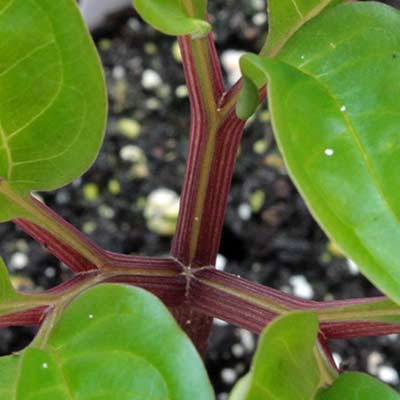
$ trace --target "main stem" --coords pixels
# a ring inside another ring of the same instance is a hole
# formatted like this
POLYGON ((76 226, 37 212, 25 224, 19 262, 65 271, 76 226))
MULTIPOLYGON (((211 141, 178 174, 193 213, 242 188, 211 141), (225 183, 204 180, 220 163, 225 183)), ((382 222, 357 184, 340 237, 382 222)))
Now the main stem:
POLYGON ((189 89, 192 115, 189 151, 185 178, 181 196, 181 209, 179 214, 177 227, 172 246, 171 254, 184 265, 193 268, 198 268, 207 265, 214 265, 219 247, 227 201, 234 166, 243 130, 244 123, 236 117, 233 106, 229 108, 222 106, 224 99, 227 95, 224 91, 221 70, 211 33, 207 38, 195 39, 187 36, 179 38, 186 80, 189 89))

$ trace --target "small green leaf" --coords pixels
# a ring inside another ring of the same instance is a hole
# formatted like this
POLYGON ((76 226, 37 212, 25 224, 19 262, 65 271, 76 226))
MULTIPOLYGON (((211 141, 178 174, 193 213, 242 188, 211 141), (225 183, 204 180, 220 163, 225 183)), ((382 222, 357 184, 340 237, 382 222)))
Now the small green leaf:
POLYGON ((207 4, 207 0, 133 0, 133 4, 137 11, 145 21, 163 33, 176 36, 181 35, 205 36, 211 29, 210 23, 206 22, 207 4))
POLYGON ((400 175, 397 170, 400 156, 399 134, 400 120, 399 96, 400 90, 400 12, 384 4, 367 2, 340 5, 326 11, 306 24, 292 37, 274 60, 246 55, 243 72, 251 80, 251 70, 247 71, 246 65, 252 64, 252 68, 264 72, 268 85, 269 103, 275 134, 292 178, 303 195, 316 218, 328 234, 360 268, 364 275, 393 300, 400 304, 400 175))
POLYGON ((289 39, 294 34, 307 22, 319 14, 325 9, 340 3, 346 0, 268 0, 269 31, 265 45, 260 54, 271 56, 276 55, 289 39))
POLYGON ((400 400, 400 394, 396 392, 391 388, 378 380, 364 373, 351 372, 341 374, 331 387, 322 391, 317 395, 316 400, 400 400))
POLYGON ((47 342, 38 344, 34 341, 30 347, 19 354, 0 358, 0 400, 76 400, 164 400, 175 399, 210 400, 214 398, 210 384, 200 358, 191 342, 178 326, 166 308, 156 297, 141 289, 123 285, 103 284, 85 292, 69 305, 50 333, 47 342))
POLYGON ((15 300, 21 296, 17 293, 12 285, 7 268, 2 258, 0 258, 0 304, 11 300, 15 300))
POLYGON ((318 319, 314 313, 306 312, 293 312, 278 318, 269 325, 262 335, 254 358, 250 376, 239 382, 232 395, 231 400, 308 400, 312 399, 320 384, 320 372, 314 352, 318 333, 318 319))
POLYGON ((253 82, 253 81, 244 77, 242 83, 242 87, 236 108, 236 113, 238 117, 242 120, 246 120, 252 116, 256 110, 259 104, 260 99, 259 98, 259 92, 257 86, 253 82))
MULTIPOLYGON (((70 182, 81 174, 89 167, 96 157, 103 139, 106 111, 106 98, 103 74, 95 48, 84 24, 75 0, 0 0, 0 34, 2 41, 0 56, 0 177, 8 181, 11 187, 21 195, 26 195, 33 190, 51 190, 70 182)), ((17 206, 0 196, 0 221, 20 215, 17 206)))

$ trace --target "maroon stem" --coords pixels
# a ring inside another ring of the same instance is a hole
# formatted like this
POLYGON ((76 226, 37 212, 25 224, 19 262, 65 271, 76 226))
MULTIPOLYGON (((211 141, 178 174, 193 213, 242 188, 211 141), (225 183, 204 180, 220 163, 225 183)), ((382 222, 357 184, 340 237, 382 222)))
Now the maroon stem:
MULTIPOLYGON (((33 223, 22 219, 14 219, 13 222, 21 229, 45 247, 46 247, 48 251, 64 263, 74 272, 78 273, 98 269, 98 267, 89 261, 69 246, 64 243, 61 238, 56 237, 44 229, 33 223)), ((105 252, 91 241, 77 229, 48 207, 36 199, 32 198, 33 201, 48 215, 53 219, 64 226, 76 237, 90 249, 101 256, 103 256, 105 252)))
MULTIPOLYGON (((252 331, 258 333, 284 309, 289 310, 297 309, 320 310, 343 306, 383 301, 384 297, 369 299, 356 299, 328 302, 306 301, 250 281, 208 268, 195 271, 195 276, 190 283, 190 290, 185 294, 185 278, 182 274, 182 265, 173 258, 157 258, 123 255, 105 251, 100 249, 85 237, 85 243, 89 243, 91 247, 102 253, 111 269, 121 269, 121 274, 106 281, 126 283, 142 287, 161 297, 173 310, 174 314, 196 343, 203 348, 206 342, 207 333, 211 325, 211 319, 204 316, 217 317, 252 331), (246 296, 255 296, 269 304, 276 304, 278 309, 258 305, 214 287, 210 283, 221 285, 225 288, 239 291, 246 296), (163 270, 174 271, 178 277, 148 276, 154 270, 163 270), (131 275, 122 273, 124 269, 128 270, 137 269, 147 271, 144 275, 131 275)), ((50 251, 74 270, 78 274, 72 279, 47 293, 60 293, 68 290, 84 280, 89 280, 101 272, 84 258, 43 229, 27 221, 16 220, 17 225, 47 247, 50 251)), ((400 332, 399 324, 374 321, 340 321, 322 322, 321 327, 322 333, 326 339, 356 337, 391 334, 400 332)), ((46 311, 46 307, 37 307, 31 310, 23 311, 0 317, 0 325, 36 325, 46 311)), ((46 207, 47 212, 70 229, 75 235, 83 236, 73 227, 52 211, 46 207)))
POLYGON ((232 111, 220 128, 217 134, 216 143, 212 164, 212 173, 209 180, 203 214, 206 217, 202 219, 197 250, 193 263, 194 266, 214 265, 216 260, 220 243, 229 193, 235 164, 244 128, 244 122, 237 118, 234 111, 232 111))
MULTIPOLYGON (((258 334, 275 318, 285 311, 296 310, 318 311, 332 307, 362 304, 372 301, 384 300, 384 298, 358 299, 318 303, 320 302, 303 300, 259 284, 250 282, 232 275, 211 269, 206 269, 196 272, 190 283, 189 297, 185 297, 186 289, 186 279, 183 275, 178 273, 177 265, 172 265, 166 269, 177 274, 172 276, 129 275, 122 272, 113 278, 106 278, 97 282, 117 282, 141 287, 151 292, 162 299, 200 348, 204 349, 208 332, 210 320, 203 321, 204 315, 216 317, 258 334), (224 289, 230 289, 256 298, 269 304, 276 304, 276 309, 272 306, 268 307, 246 300, 236 294, 220 290, 211 285, 223 285, 224 289)), ((344 321, 321 322, 321 337, 325 339, 339 339, 400 333, 400 325, 395 323, 386 323, 377 321, 350 320, 344 321)), ((0 316, 0 326, 8 326, 39 325, 48 310, 48 306, 41 306, 30 309, 0 316)), ((97 271, 79 274, 69 281, 45 293, 49 294, 60 294, 65 293, 84 282, 89 282, 103 272, 97 271)))
MULTIPOLYGON (((104 263, 113 268, 158 268, 163 267, 167 268, 177 264, 175 260, 167 258, 161 258, 138 256, 123 255, 103 250, 84 235, 72 225, 44 204, 36 200, 34 200, 48 215, 69 230, 71 234, 76 237, 89 248, 98 254, 104 259, 104 263)), ((86 273, 91 271, 98 270, 98 267, 62 241, 62 239, 58 238, 39 226, 29 221, 21 219, 16 219, 12 221, 23 231, 29 235, 36 241, 41 244, 52 254, 71 269, 74 273, 86 273)))
MULTIPOLYGON (((180 43, 184 66, 186 80, 189 88, 192 115, 189 152, 186 172, 181 197, 181 207, 175 236, 173 242, 171 253, 185 265, 199 266, 214 265, 220 241, 229 191, 235 163, 243 131, 244 123, 237 118, 233 109, 222 121, 217 130, 211 165, 211 171, 208 181, 199 232, 198 244, 193 259, 190 259, 190 242, 195 221, 195 206, 198 193, 200 173, 204 166, 204 160, 207 140, 210 134, 210 128, 199 79, 194 58, 191 39, 187 37, 181 37, 180 43)), ((209 55, 213 73, 211 78, 217 98, 217 103, 221 103, 221 99, 227 97, 223 92, 222 77, 214 43, 210 35, 209 40, 209 55)))
POLYGON ((174 236, 171 249, 171 254, 179 260, 183 265, 189 265, 190 261, 190 240, 193 226, 198 184, 202 163, 203 155, 205 150, 208 131, 208 123, 206 109, 202 96, 201 85, 199 80, 192 49, 192 43, 190 37, 178 37, 182 56, 186 82, 189 89, 189 93, 191 109, 191 116, 190 139, 185 176, 182 189, 180 203, 180 208, 175 235, 174 236))
MULTIPOLYGON (((371 301, 383 300, 386 298, 360 299, 355 299, 343 301, 319 302, 304 300, 238 277, 230 274, 210 269, 196 271, 190 282, 190 300, 193 308, 201 312, 249 330, 258 334, 275 318, 281 314, 292 310, 302 310, 317 311, 338 306, 364 304, 371 301)), ((383 335, 395 333, 400 333, 400 324, 376 321, 354 320, 346 321, 321 322, 321 333, 325 339, 351 338, 357 337, 383 335)))
POLYGON ((43 306, 9 314, 7 315, 0 316, 0 327, 21 326, 36 326, 40 325, 48 309, 48 306, 43 306))
MULTIPOLYGON (((294 310, 305 310, 316 311, 337 306, 354 305, 382 300, 385 298, 357 299, 326 302, 320 302, 304 300, 265 286, 222 272, 211 269, 205 269, 196 272, 191 280, 190 299, 193 308, 208 315, 210 315, 246 329, 258 334, 275 318, 283 312, 294 310), (258 304, 245 298, 250 297, 259 300, 258 304), (237 292, 241 292, 245 296, 239 296, 237 292), (270 306, 262 305, 263 301, 270 306), (220 290, 216 285, 225 289, 220 290), (226 289, 234 291, 230 293, 226 289), (275 308, 271 304, 275 304, 275 308)), ((376 321, 351 320, 347 321, 321 322, 321 333, 325 339, 343 339, 357 337, 383 335, 395 333, 400 333, 400 324, 376 321)))

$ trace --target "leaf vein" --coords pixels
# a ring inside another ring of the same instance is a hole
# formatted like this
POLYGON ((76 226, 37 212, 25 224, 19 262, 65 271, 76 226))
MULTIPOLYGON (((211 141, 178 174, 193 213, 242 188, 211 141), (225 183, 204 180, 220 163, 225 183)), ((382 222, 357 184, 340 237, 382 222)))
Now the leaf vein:
POLYGON ((53 44, 55 44, 55 40, 53 38, 52 40, 45 43, 35 48, 23 57, 19 59, 9 66, 4 70, 0 73, 0 77, 4 76, 15 68, 20 64, 27 60, 38 52, 48 47, 53 44))
POLYGON ((293 5, 297 13, 300 17, 302 19, 304 18, 304 14, 301 11, 298 4, 297 4, 296 0, 291 0, 291 2, 293 5))
POLYGON ((14 4, 15 0, 11 0, 6 6, 2 11, 1 9, 0 16, 0 17, 7 12, 8 9, 14 4))

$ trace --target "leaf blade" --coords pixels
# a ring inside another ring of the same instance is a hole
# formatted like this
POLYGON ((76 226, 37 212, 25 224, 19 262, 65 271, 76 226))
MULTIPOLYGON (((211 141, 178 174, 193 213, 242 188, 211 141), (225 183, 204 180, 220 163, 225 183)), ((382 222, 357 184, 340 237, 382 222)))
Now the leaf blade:
POLYGON ((232 394, 232 399, 257 400, 290 400, 294 398, 301 400, 309 400, 317 391, 320 381, 320 372, 314 353, 318 332, 318 319, 314 313, 306 312, 292 312, 276 319, 268 326, 262 335, 252 364, 252 368, 248 376, 240 382, 232 394))
MULTIPOLYGON (((38 348, 35 343, 21 354, 0 358, 0 365, 4 366, 2 373, 11 378, 3 386, 4 393, 16 392, 16 400, 76 399, 79 393, 79 399, 86 400, 95 398, 100 400, 123 399, 129 400, 140 399, 156 400, 174 398, 213 399, 212 390, 200 358, 191 342, 180 329, 165 307, 157 298, 141 289, 116 284, 103 284, 85 292, 71 303, 50 334, 47 342, 38 348)), ((0 399, 10 399, 0 394, 0 399)))
POLYGON ((336 5, 346 0, 268 0, 269 27, 269 31, 266 42, 261 52, 262 55, 275 56, 290 38, 307 22, 322 12, 326 8, 336 5))
POLYGON ((393 389, 374 378, 364 373, 352 372, 348 372, 340 375, 339 377, 330 388, 322 391, 317 395, 316 400, 340 400, 344 399, 349 400, 396 400, 400 399, 400 394, 394 391, 393 389))
MULTIPOLYGON (((68 183, 80 175, 93 163, 103 140, 106 114, 106 96, 104 79, 98 56, 75 2, 71 0, 52 1, 48 0, 15 1, 5 2, 0 15, 0 35, 7 38, 2 45, 0 59, 0 176, 21 194, 25 195, 32 190, 51 190, 68 183)), ((15 210, 7 211, 10 206, 5 199, 0 200, 0 218, 7 219, 14 216, 15 210)))
POLYGON ((400 64, 397 55, 400 51, 400 15, 396 10, 378 3, 359 3, 338 6, 327 11, 304 26, 287 44, 278 56, 279 60, 258 60, 258 64, 264 63, 264 70, 270 81, 269 87, 270 105, 275 133, 293 179, 321 226, 359 266, 362 272, 377 286, 394 300, 399 303, 400 272, 398 243, 400 239, 399 219, 400 199, 394 187, 399 187, 400 181, 394 171, 399 152, 397 145, 397 128, 400 124, 400 115, 396 101, 399 91, 400 64), (378 63, 370 63, 371 55, 378 58, 378 63))

